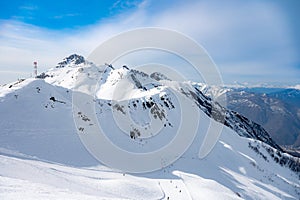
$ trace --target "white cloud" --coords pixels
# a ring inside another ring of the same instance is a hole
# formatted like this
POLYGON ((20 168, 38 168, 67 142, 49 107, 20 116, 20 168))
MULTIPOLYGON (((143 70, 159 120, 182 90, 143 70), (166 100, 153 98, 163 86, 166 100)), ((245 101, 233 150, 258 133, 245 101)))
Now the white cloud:
POLYGON ((26 4, 28 5, 23 5, 18 8, 21 10, 26 10, 31 11, 39 9, 38 8, 38 6, 34 5, 26 4))
POLYGON ((264 75, 269 78, 272 72, 274 76, 290 77, 292 73, 300 73, 292 67, 297 61, 296 52, 285 17, 279 8, 268 2, 262 3, 257 1, 249 2, 232 1, 222 5, 213 1, 196 1, 191 3, 183 2, 169 6, 164 9, 150 9, 154 2, 143 1, 133 13, 122 13, 109 19, 103 20, 96 24, 70 31, 56 31, 45 29, 15 21, 1 21, 0 36, 0 70, 26 72, 31 72, 33 60, 38 60, 42 70, 52 67, 64 57, 72 53, 78 53, 86 56, 103 41, 120 32, 138 27, 153 26, 174 29, 190 36, 205 47, 226 77, 225 80, 230 80, 231 73, 237 80, 240 74, 241 79, 250 74, 249 78, 255 79, 255 74, 262 82, 264 75))

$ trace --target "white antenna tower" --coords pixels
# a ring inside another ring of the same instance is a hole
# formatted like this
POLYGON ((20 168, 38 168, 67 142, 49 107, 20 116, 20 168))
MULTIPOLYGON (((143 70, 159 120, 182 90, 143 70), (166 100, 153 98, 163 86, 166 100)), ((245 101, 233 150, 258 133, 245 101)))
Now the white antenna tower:
POLYGON ((32 64, 34 64, 34 76, 36 79, 37 75, 37 62, 36 61, 32 64))

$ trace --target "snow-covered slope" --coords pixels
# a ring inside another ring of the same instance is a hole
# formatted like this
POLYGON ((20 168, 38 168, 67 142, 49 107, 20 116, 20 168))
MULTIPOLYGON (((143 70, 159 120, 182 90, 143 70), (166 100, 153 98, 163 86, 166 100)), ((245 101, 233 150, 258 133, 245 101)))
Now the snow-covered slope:
POLYGON ((208 86, 205 84, 200 84, 198 83, 194 85, 199 88, 202 92, 218 101, 218 98, 224 98, 226 95, 227 101, 227 107, 240 113, 250 119, 258 123, 264 127, 276 142, 280 145, 288 146, 296 148, 300 146, 300 90, 293 88, 255 87, 251 88, 243 87, 227 87, 208 86))
POLYGON ((299 173, 299 164, 296 159, 282 151, 263 128, 237 113, 227 110, 204 95, 189 83, 179 83, 159 79, 155 80, 145 73, 129 69, 125 67, 116 69, 110 66, 96 66, 78 55, 73 55, 67 58, 56 67, 41 75, 41 79, 29 79, 3 86, 0 90, 0 199, 147 199, 283 199, 299 199, 300 195, 299 173), (73 119, 72 106, 72 90, 79 81, 86 81, 99 76, 99 86, 96 92, 96 113, 99 120, 105 122, 103 126, 110 133, 109 137, 116 145, 134 152, 151 151, 162 146, 173 137, 179 125, 178 121, 180 117, 179 103, 171 91, 175 88, 193 101, 193 107, 199 111, 199 129, 196 137, 189 149, 173 164, 155 172, 139 174, 127 174, 105 167, 91 156, 80 141, 73 119), (122 134, 111 122, 113 112, 123 112, 130 115, 134 123, 150 129, 148 112, 155 109, 157 121, 163 123, 161 133, 148 139, 144 137, 148 132, 140 129, 129 134, 122 134), (211 117, 220 123, 225 124, 218 142, 208 156, 201 160, 198 157, 199 147, 204 138, 210 123, 211 117), (128 86, 122 95, 112 93, 120 81, 128 86), (121 106, 124 101, 128 103, 128 110, 121 106), (85 79, 78 80, 83 74, 85 79), (166 109, 167 113, 161 112, 166 109))

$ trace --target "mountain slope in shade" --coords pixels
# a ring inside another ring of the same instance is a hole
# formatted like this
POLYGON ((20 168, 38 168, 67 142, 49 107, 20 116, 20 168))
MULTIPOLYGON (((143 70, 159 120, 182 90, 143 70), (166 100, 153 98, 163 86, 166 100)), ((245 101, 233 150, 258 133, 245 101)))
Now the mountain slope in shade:
POLYGON ((277 143, 281 145, 298 148, 300 144, 300 90, 288 88, 247 88, 243 87, 239 88, 229 87, 210 87, 203 84, 197 84, 200 90, 213 98, 217 98, 226 95, 227 99, 227 107, 240 113, 250 119, 262 125, 277 143))
POLYGON ((223 108, 188 83, 176 83, 164 80, 154 80, 148 75, 141 72, 124 68, 117 69, 107 66, 98 67, 76 55, 71 55, 63 64, 44 73, 42 79, 29 79, 2 87, 0 91, 0 132, 1 136, 0 147, 0 197, 6 199, 27 198, 68 199, 203 199, 299 199, 300 195, 299 174, 292 171, 289 167, 297 171, 297 160, 291 156, 283 152, 261 127, 239 114, 223 108), (121 147, 128 148, 132 151, 148 151, 164 145, 173 137, 179 122, 179 104, 169 87, 176 88, 194 101, 194 107, 199 109, 200 127, 197 136, 188 150, 174 164, 151 173, 139 174, 124 174, 118 171, 106 167, 97 161, 89 154, 80 141, 73 119, 72 106, 72 89, 78 81, 85 81, 99 76, 100 86, 96 94, 96 111, 99 121, 106 120, 103 128, 112 131, 108 137, 121 147), (150 139, 141 138, 147 132, 139 129, 140 135, 120 134, 115 125, 111 121, 113 112, 129 112, 134 122, 146 128, 149 124, 149 110, 154 108, 166 110, 166 114, 160 118, 163 128, 160 134, 150 139), (201 160, 197 156, 210 122, 211 117, 225 124, 218 142, 208 156, 201 160), (116 94, 111 93, 118 82, 126 81, 132 93, 127 110, 123 110, 113 104, 111 100, 116 94), (84 76, 82 80, 77 79, 84 76))

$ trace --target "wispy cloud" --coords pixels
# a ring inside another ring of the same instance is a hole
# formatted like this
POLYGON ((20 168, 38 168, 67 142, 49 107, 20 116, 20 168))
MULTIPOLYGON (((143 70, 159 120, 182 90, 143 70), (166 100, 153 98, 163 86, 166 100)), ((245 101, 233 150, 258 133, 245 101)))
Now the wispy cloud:
MULTIPOLYGON (((15 21, 0 21, 0 69, 22 71, 25 67, 30 73, 33 60, 40 60, 42 71, 54 65, 68 54, 76 52, 86 56, 103 41, 120 32, 138 27, 153 26, 177 30, 193 38, 207 49, 225 77, 225 81, 242 81, 248 79, 261 82, 272 77, 283 77, 277 81, 285 80, 289 76, 291 81, 297 81, 296 75, 300 75, 300 71, 294 67, 299 61, 293 39, 289 32, 290 28, 280 8, 268 2, 262 3, 257 1, 249 2, 232 1, 221 5, 213 1, 195 1, 191 3, 183 2, 168 6, 163 9, 157 9, 152 1, 143 1, 130 13, 126 12, 81 29, 64 31, 56 31, 45 29, 15 21)), ((115 6, 120 6, 118 2, 115 6)))
POLYGON ((141 0, 130 0, 132 1, 126 0, 118 0, 110 7, 110 11, 113 12, 115 10, 123 10, 129 8, 139 7, 139 6, 144 4, 146 2, 141 3, 141 0))
POLYGON ((18 15, 13 16, 12 19, 17 20, 31 20, 35 18, 35 12, 38 11, 39 7, 36 5, 29 4, 25 4, 23 5, 18 7, 19 12, 18 15))
POLYGON ((34 5, 21 5, 23 6, 19 6, 20 11, 21 10, 25 10, 30 11, 38 10, 38 6, 34 5))
POLYGON ((57 15, 56 15, 51 18, 57 19, 61 19, 67 17, 76 17, 81 15, 78 13, 65 13, 67 14, 57 15))

